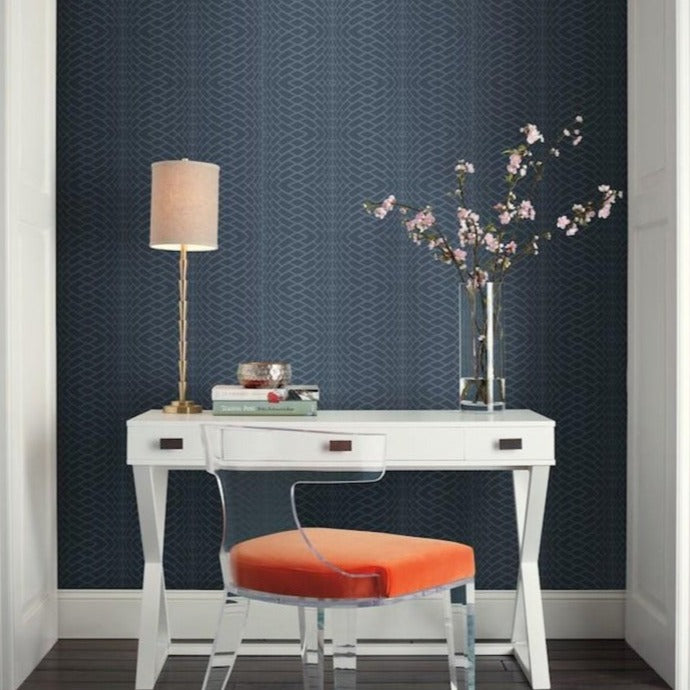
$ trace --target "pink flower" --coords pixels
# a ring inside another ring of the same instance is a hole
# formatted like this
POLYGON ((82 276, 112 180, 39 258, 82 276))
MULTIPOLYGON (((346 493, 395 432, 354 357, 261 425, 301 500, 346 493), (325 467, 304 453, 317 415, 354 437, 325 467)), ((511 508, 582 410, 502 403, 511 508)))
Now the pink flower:
POLYGON ((434 224, 436 220, 433 214, 429 211, 424 211, 421 215, 420 223, 425 227, 425 229, 430 227, 434 224))
POLYGON ((501 213, 500 213, 498 217, 499 221, 502 225, 506 225, 510 223, 512 216, 510 212, 506 210, 501 213))
POLYGON ((512 241, 505 245, 505 252, 509 254, 515 254, 517 250, 517 243, 514 241, 512 241))
POLYGON ((518 173, 522 160, 522 156, 517 153, 512 153, 509 158, 509 162, 506 168, 509 173, 514 174, 518 173))
POLYGON ((575 235, 578 231, 578 227, 574 224, 572 224, 566 231, 566 236, 571 236, 575 235))
POLYGON ((536 125, 529 123, 519 130, 525 134, 527 143, 531 145, 537 141, 544 141, 544 137, 539 131, 536 125))
POLYGON ((572 144, 573 146, 577 146, 582 140, 582 136, 580 134, 573 139, 572 144))
POLYGON ((467 173, 471 174, 475 172, 474 165, 470 162, 465 161, 461 159, 455 167, 455 173, 467 173))
POLYGON ((469 289, 475 289, 480 287, 487 282, 489 276, 487 272, 480 269, 476 268, 472 276, 468 279, 466 284, 469 289))
POLYGON ((535 210, 530 200, 523 200, 520 204, 517 212, 519 218, 524 219, 534 220, 535 216, 535 210))
POLYGON ((375 208, 373 212, 373 214, 376 218, 381 219, 385 218, 388 212, 389 211, 382 206, 378 206, 380 207, 375 208))
POLYGON ((491 232, 487 232, 484 237, 484 242, 486 246, 487 250, 493 253, 497 252, 499 248, 499 242, 497 238, 491 232))
POLYGON ((396 199, 394 195, 389 195, 382 203, 381 208, 385 209, 386 212, 391 211, 396 201, 396 199))
POLYGON ((434 224, 436 220, 430 209, 428 208, 420 211, 411 219, 405 222, 405 226, 409 233, 416 231, 423 232, 428 229, 434 224))
POLYGON ((557 220, 557 227, 560 229, 564 229, 569 226, 571 221, 570 220, 567 216, 563 215, 564 216, 560 216, 557 220))
POLYGON ((598 213, 598 217, 601 218, 608 218, 610 214, 611 210, 611 203, 606 203, 599 209, 598 213))
POLYGON ((458 232, 458 236, 459 242, 461 247, 465 247, 467 244, 471 244, 475 242, 477 236, 476 233, 470 231, 465 227, 461 227, 458 232))
POLYGON ((467 254, 467 252, 459 248, 457 248, 453 250, 453 257, 454 255, 456 261, 460 264, 464 264, 467 254))
POLYGON ((460 225, 461 229, 467 229, 469 225, 478 225, 480 218, 478 214, 470 209, 461 207, 458 207, 457 214, 458 221, 460 225))

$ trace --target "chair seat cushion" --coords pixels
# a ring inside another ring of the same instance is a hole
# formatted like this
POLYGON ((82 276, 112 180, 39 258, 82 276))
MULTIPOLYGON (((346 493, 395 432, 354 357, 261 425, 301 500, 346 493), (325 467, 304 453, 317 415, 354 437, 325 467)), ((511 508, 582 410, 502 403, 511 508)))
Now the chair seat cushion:
POLYGON ((240 542, 231 549, 230 562, 235 583, 242 588, 291 596, 340 599, 396 597, 440 586, 474 576, 475 569, 473 548, 457 542, 376 532, 322 528, 306 528, 305 532, 317 551, 334 566, 349 573, 363 575, 354 578, 338 572, 317 558, 307 545, 298 530, 275 533, 240 542))

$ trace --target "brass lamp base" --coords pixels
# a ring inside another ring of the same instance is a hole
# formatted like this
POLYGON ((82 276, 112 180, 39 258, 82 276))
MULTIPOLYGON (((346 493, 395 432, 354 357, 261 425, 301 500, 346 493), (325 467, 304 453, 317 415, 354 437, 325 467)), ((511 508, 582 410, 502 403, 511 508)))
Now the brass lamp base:
POLYGON ((163 407, 163 413, 182 414, 194 414, 202 412, 202 406, 189 400, 181 401, 175 400, 163 407))

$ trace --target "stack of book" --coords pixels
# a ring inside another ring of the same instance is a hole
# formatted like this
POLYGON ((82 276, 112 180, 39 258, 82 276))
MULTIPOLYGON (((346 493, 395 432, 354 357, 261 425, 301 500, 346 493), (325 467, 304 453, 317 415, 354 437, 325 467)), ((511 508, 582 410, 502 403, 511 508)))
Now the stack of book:
POLYGON ((291 385, 279 388, 246 388, 240 385, 226 384, 220 384, 212 387, 212 411, 214 415, 302 415, 311 416, 316 415, 319 396, 318 385, 291 385))

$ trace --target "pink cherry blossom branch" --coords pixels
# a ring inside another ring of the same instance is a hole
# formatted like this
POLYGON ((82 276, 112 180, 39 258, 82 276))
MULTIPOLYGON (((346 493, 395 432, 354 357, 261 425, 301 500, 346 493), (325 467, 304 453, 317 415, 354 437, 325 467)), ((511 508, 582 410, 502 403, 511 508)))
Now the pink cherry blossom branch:
MULTIPOLYGON (((479 214, 467 206, 465 188, 467 177, 475 172, 474 164, 461 159, 454 168, 456 185, 453 195, 457 198, 458 246, 454 248, 448 238, 441 230, 430 206, 419 207, 397 201, 394 195, 390 195, 380 202, 366 201, 364 207, 367 212, 382 220, 396 207, 404 217, 403 223, 410 238, 417 244, 426 244, 436 258, 455 267, 461 279, 469 285, 479 286, 489 279, 501 283, 508 270, 528 257, 539 254, 539 241, 551 239, 551 232, 533 233, 519 242, 514 232, 516 228, 535 221, 536 212, 529 197, 518 201, 516 190, 521 181, 530 179, 532 191, 543 177, 547 160, 535 159, 531 146, 545 141, 536 125, 529 123, 520 129, 526 140, 503 153, 508 155, 506 182, 507 188, 505 199, 493 207, 498 213, 498 224, 482 223, 479 214)), ((565 236, 572 236, 598 218, 605 219, 609 217, 613 204, 624 195, 608 185, 600 185, 601 201, 572 205, 570 214, 560 216, 555 223, 558 229, 565 230, 565 236)), ((581 125, 584 119, 578 115, 569 127, 563 128, 549 152, 551 158, 560 158, 560 144, 568 139, 574 147, 582 140, 581 125)))

